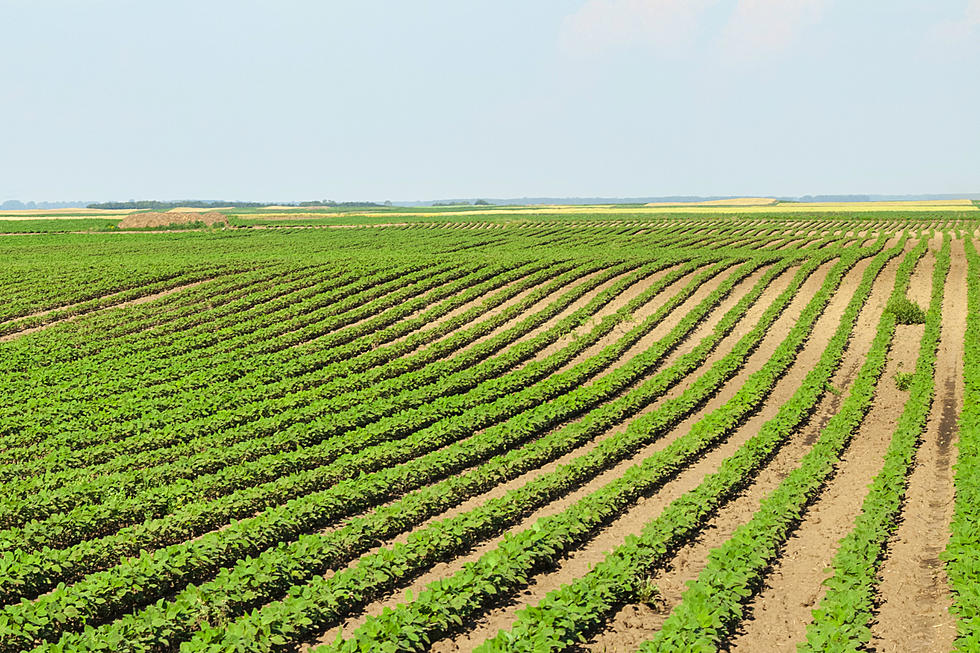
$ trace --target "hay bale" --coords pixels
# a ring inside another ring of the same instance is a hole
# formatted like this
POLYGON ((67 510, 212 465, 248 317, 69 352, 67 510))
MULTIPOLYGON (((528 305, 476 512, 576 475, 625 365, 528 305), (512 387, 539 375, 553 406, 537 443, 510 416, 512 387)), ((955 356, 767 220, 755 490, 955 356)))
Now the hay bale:
POLYGON ((228 224, 227 216, 217 212, 194 213, 188 212, 147 212, 143 213, 134 213, 125 217, 118 225, 119 229, 138 228, 163 227, 173 225, 200 222, 209 226, 219 223, 228 224))

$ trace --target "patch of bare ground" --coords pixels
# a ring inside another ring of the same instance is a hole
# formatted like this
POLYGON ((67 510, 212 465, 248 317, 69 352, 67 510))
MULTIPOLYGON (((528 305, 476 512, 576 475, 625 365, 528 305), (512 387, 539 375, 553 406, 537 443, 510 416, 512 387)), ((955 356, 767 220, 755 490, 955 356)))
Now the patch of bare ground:
POLYGON ((879 652, 936 651, 951 651, 956 634, 955 620, 949 612, 951 598, 945 569, 938 557, 949 537, 949 525, 952 517, 954 494, 952 462, 958 432, 957 419, 963 400, 962 356, 966 325, 966 284, 967 272, 962 240, 951 242, 951 260, 942 309, 943 320, 935 370, 936 395, 910 477, 901 523, 888 548, 880 573, 879 606, 872 632, 871 649, 879 652))
POLYGON ((930 247, 919 261, 910 279, 910 283, 907 293, 907 297, 914 302, 924 310, 928 309, 931 296, 931 277, 935 261, 935 249, 930 242, 930 247))
POLYGON ((183 212, 155 212, 133 213, 125 217, 117 226, 121 229, 128 229, 152 227, 160 227, 177 224, 183 224, 199 222, 206 225, 223 224, 228 225, 228 218, 224 214, 214 211, 201 212, 185 211, 183 212))
MULTIPOLYGON (((759 499, 779 483, 809 446, 806 430, 801 430, 786 443, 745 491, 720 509, 698 538, 679 550, 669 566, 653 576, 652 581, 659 591, 658 599, 650 604, 637 603, 623 606, 612 619, 606 629, 592 638, 585 648, 591 651, 613 651, 634 649, 658 630, 670 612, 680 601, 687 581, 693 579, 704 569, 709 551, 728 539, 737 526, 749 520, 757 508, 759 499)), ((814 332, 788 372, 776 385, 763 407, 744 424, 722 445, 684 473, 685 491, 692 489, 707 475, 717 470, 722 461, 757 433, 763 423, 775 416, 780 406, 792 396, 805 376, 821 356, 869 261, 864 259, 851 270, 817 322, 814 332)), ((835 395, 819 405, 809 425, 836 412, 835 395)))
MULTIPOLYGON (((437 520, 447 519, 475 508, 494 498, 498 498, 544 474, 552 472, 559 467, 590 451, 601 441, 625 428, 625 424, 603 434, 591 442, 578 448, 543 466, 500 485, 428 520, 414 529, 394 538, 385 544, 404 541, 414 532, 437 520)), ((479 545, 466 555, 436 566, 429 572, 418 577, 407 589, 413 592, 423 588, 433 580, 456 572, 468 561, 474 560, 499 544, 503 536, 498 536, 479 545)), ((693 348, 698 341, 711 330, 724 313, 736 303, 755 283, 755 274, 749 279, 744 280, 734 288, 732 294, 722 302, 680 347, 678 355, 693 348)), ((402 591, 396 591, 365 609, 361 614, 351 617, 340 626, 324 633, 317 641, 323 643, 333 640, 340 631, 348 633, 360 626, 368 616, 380 613, 383 608, 397 605, 403 595, 402 591)), ((578 491, 537 511, 512 530, 519 530, 532 524, 536 519, 559 512, 582 496, 598 487, 594 481, 578 491)), ((743 320, 751 322, 743 330, 748 330, 768 304, 760 299, 747 313, 743 320)), ((620 475, 629 463, 625 463, 616 468, 620 470, 615 476, 620 475)), ((719 348, 725 348, 724 340, 719 348)), ((607 478, 611 471, 602 477, 607 478)), ((728 346, 735 342, 734 338, 728 346)))
MULTIPOLYGON (((789 539, 767 579, 765 588, 751 601, 747 614, 752 615, 742 625, 732 643, 732 650, 794 650, 796 642, 802 641, 813 610, 819 603, 825 591, 823 585, 840 540, 852 529, 871 481, 881 468, 885 452, 908 394, 898 389, 894 376, 897 371, 914 367, 923 325, 899 326, 894 337, 888 359, 869 411, 854 438, 845 451, 834 475, 819 497, 808 509, 802 522, 789 539)), ((875 289, 860 317, 855 332, 856 339, 873 338, 877 317, 869 325, 864 316, 880 315, 890 293, 899 258, 891 261, 875 285, 875 289)))
MULTIPOLYGON (((195 287, 210 281, 210 279, 204 279, 147 295, 134 299, 103 307, 43 324, 38 326, 25 329, 9 334, 0 337, 0 343, 10 341, 26 335, 51 328, 58 325, 74 321, 87 316, 109 310, 126 308, 130 306, 142 304, 195 287)), ((25 317, 39 317, 60 310, 71 309, 75 304, 45 311, 25 317)), ((126 291, 105 296, 104 298, 116 296, 126 291)), ((22 317, 17 319, 26 319, 22 317)))
MULTIPOLYGON (((556 315, 544 323, 515 340, 515 344, 527 341, 532 339, 554 326, 567 317, 590 303, 598 295, 617 283, 625 276, 629 274, 629 271, 614 275, 577 299, 556 315)), ((565 287, 566 291, 601 273, 597 272, 577 279, 575 283, 565 287)), ((525 319, 528 313, 518 317, 518 321, 525 319)))
MULTIPOLYGON (((436 643, 431 650, 443 652, 471 650, 503 628, 509 627, 519 609, 539 602, 548 592, 583 575, 629 535, 637 533, 671 501, 695 486, 711 466, 717 464, 727 453, 711 463, 719 454, 716 450, 665 484, 658 493, 641 501, 607 527, 600 530, 593 539, 581 548, 573 552, 553 570, 540 575, 518 596, 509 604, 498 607, 479 620, 469 631, 436 643)), ((812 276, 803 289, 769 331, 755 354, 751 356, 744 370, 727 383, 707 405, 683 422, 662 439, 642 449, 629 459, 604 472, 582 487, 532 515, 514 530, 528 528, 538 519, 562 511, 579 499, 622 476, 627 469, 662 449, 689 430, 692 424, 731 398, 749 374, 759 369, 770 356, 775 347, 796 320, 803 307, 819 286, 829 268, 829 264, 812 276)), ((760 299, 757 312, 744 321, 749 329, 770 302, 777 288, 773 288, 760 299)), ((628 422, 606 432, 596 443, 628 428, 628 422)), ((482 548, 473 554, 477 557, 488 549, 482 548)), ((722 446, 727 452, 728 444, 722 446)))

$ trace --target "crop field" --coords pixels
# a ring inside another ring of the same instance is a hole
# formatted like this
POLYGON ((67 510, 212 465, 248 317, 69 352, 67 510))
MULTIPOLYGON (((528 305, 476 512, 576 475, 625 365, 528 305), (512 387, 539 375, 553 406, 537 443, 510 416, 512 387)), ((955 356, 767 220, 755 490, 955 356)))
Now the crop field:
POLYGON ((980 212, 970 211, 633 214, 389 216, 374 224, 336 219, 157 233, 104 233, 78 217, 71 233, 0 234, 0 651, 481 651, 980 651, 980 212))

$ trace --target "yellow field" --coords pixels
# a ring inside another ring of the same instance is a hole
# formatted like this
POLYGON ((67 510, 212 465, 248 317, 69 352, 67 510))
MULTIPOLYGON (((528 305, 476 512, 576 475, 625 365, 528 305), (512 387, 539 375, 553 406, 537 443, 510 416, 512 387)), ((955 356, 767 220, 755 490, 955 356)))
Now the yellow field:
MULTIPOLYGON (((712 214, 733 213, 764 213, 866 212, 885 211, 918 212, 943 211, 977 211, 978 207, 969 200, 861 202, 781 203, 770 198, 737 198, 696 203, 680 203, 650 204, 638 207, 609 204, 595 205, 539 205, 445 211, 428 211, 423 208, 417 211, 366 210, 357 212, 286 212, 290 207, 269 205, 263 212, 243 214, 243 217, 290 219, 392 215, 411 217, 463 216, 498 216, 518 214, 551 215, 661 214, 670 213, 712 214)), ((68 209, 29 210, 0 211, 0 220, 53 219, 83 215, 90 217, 111 217, 132 213, 132 210, 68 209)), ((199 208, 174 208, 172 212, 203 212, 217 210, 234 214, 234 208, 199 208)))

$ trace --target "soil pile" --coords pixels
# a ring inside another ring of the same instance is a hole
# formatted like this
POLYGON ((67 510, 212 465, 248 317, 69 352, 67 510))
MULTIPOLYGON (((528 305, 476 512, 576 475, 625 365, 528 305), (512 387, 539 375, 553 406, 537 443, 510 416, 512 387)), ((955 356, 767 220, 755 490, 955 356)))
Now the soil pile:
POLYGON ((226 216, 217 212, 147 212, 130 214, 117 225, 122 229, 131 228, 161 227, 170 225, 200 222, 208 226, 220 223, 227 225, 228 221, 226 216))

